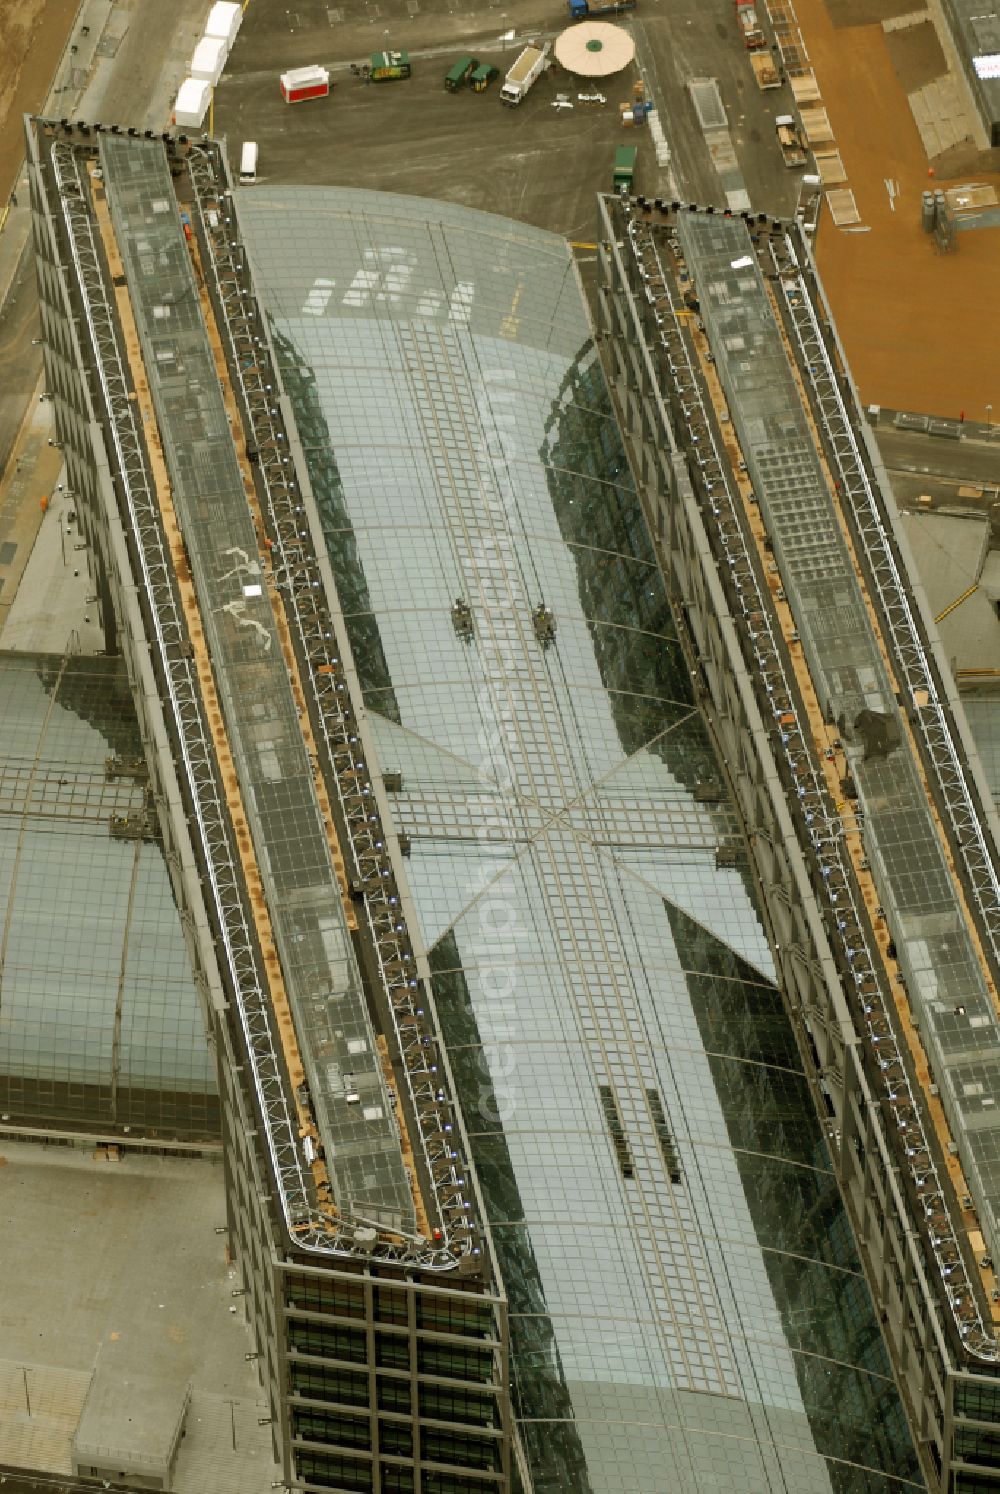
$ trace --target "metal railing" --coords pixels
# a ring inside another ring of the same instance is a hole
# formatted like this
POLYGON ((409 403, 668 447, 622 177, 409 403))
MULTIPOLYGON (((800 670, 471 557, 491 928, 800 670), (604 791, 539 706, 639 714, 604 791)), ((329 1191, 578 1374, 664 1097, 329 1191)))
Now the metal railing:
POLYGON ((994 1363, 1000 1356, 990 1323, 983 1317, 957 1237, 912 1082, 893 1026, 891 998, 866 918, 858 904, 853 869, 843 835, 844 827, 816 762, 811 729, 803 720, 788 653, 777 637, 771 600, 761 583, 724 458, 717 444, 715 423, 707 408, 697 361, 670 285, 674 277, 661 261, 658 238, 666 229, 655 230, 630 199, 620 204, 629 244, 659 340, 659 351, 678 397, 696 473, 693 488, 715 550, 719 576, 732 602, 752 680, 764 717, 774 722, 773 753, 789 790, 789 803, 803 849, 817 872, 816 884, 829 914, 827 925, 848 988, 853 985, 869 1047, 898 1131, 899 1148, 923 1211, 922 1234, 942 1279, 942 1295, 968 1353, 994 1363))
POLYGON ((242 876, 230 840, 228 810, 219 786, 213 745, 203 714, 196 665, 192 657, 154 483, 148 469, 137 412, 116 329, 116 313, 108 299, 103 262, 94 235, 94 218, 88 202, 89 190, 80 175, 80 155, 71 144, 56 141, 52 148, 53 175, 92 345, 120 477, 121 517, 126 524, 147 610, 147 639, 155 645, 179 743, 183 787, 189 794, 218 923, 220 951, 227 966, 244 1035, 282 1209, 289 1227, 311 1217, 310 1195, 297 1144, 297 1130, 272 1032, 268 990, 259 968, 253 935, 244 909, 242 876))
MULTIPOLYGON (((347 1233, 337 1244, 355 1254, 387 1256, 439 1269, 453 1269, 460 1257, 477 1257, 481 1250, 466 1165, 460 1153, 457 1108, 446 1086, 447 1064, 423 994, 393 867, 320 574, 277 399, 280 381, 212 147, 193 149, 190 160, 201 238, 206 247, 216 296, 224 314, 220 330, 228 343, 228 361, 251 426, 268 525, 276 546, 275 558, 288 601, 289 620, 308 669, 304 682, 311 693, 315 719, 333 770, 333 779, 357 874, 356 901, 386 994, 440 1226, 427 1246, 358 1241, 347 1233)), ((330 1250, 331 1240, 311 1234, 297 1237, 310 1248, 330 1250)))

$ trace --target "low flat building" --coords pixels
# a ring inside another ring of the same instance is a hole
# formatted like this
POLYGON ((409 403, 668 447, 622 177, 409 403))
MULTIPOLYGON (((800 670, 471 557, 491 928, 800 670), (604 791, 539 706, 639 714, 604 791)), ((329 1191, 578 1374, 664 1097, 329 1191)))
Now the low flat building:
POLYGON ((994 7, 982 4, 977 0, 940 0, 940 11, 949 32, 959 60, 967 90, 975 106, 978 145, 982 148, 1000 147, 1000 16, 994 7))

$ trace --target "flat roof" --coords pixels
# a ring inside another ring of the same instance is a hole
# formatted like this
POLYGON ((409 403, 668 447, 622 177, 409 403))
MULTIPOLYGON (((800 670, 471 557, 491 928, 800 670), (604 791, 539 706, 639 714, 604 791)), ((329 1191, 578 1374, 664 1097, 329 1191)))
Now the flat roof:
POLYGON ((113 1467, 158 1478, 168 1475, 175 1458, 189 1402, 189 1384, 166 1376, 139 1372, 123 1373, 117 1368, 113 1351, 98 1359, 73 1441, 73 1453, 77 1466, 113 1467))
MULTIPOLYGON (((81 1419, 96 1365, 136 1386, 148 1380, 171 1388, 172 1406, 189 1383, 193 1392, 172 1486, 182 1494, 265 1494, 278 1474, 272 1461, 270 1428, 257 1424, 269 1411, 255 1368, 245 1357, 251 1348, 241 1300, 231 1296, 240 1283, 236 1269, 225 1264, 224 1239, 215 1232, 226 1216, 222 1160, 146 1156, 124 1150, 114 1159, 86 1148, 45 1146, 5 1139, 0 1143, 5 1221, 4 1288, 0 1320, 0 1464, 69 1474, 73 1438, 81 1419)), ((154 1403, 139 1415, 160 1418, 154 1403)))
POLYGON ((983 5, 982 0, 943 0, 945 10, 950 17, 952 34, 958 43, 968 70, 975 77, 975 87, 990 113, 993 126, 1000 122, 1000 14, 993 8, 983 5))
POLYGON ((731 413, 824 713, 837 723, 864 822, 864 847, 873 865, 909 993, 979 1207, 984 1233, 1000 1254, 1000 1115, 994 1102, 1000 1087, 1000 1021, 945 851, 897 690, 907 691, 904 677, 890 678, 819 455, 746 224, 739 220, 685 213, 679 217, 678 232, 731 413))
POLYGON ((345 1215, 414 1234, 415 1214, 393 1102, 390 1098, 315 789, 312 771, 261 561, 258 537, 216 368, 163 143, 102 136, 100 149, 108 200, 125 267, 171 483, 172 499, 185 541, 228 734, 249 823, 314 1110, 338 1209, 345 1215))

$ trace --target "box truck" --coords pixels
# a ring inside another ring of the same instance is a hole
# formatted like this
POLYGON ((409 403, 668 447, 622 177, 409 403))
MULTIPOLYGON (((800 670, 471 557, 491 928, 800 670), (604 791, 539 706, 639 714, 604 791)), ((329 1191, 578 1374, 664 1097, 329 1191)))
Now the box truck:
POLYGON ((501 101, 506 105, 513 106, 520 104, 545 69, 550 45, 547 43, 540 48, 532 44, 525 47, 509 70, 500 92, 501 101))

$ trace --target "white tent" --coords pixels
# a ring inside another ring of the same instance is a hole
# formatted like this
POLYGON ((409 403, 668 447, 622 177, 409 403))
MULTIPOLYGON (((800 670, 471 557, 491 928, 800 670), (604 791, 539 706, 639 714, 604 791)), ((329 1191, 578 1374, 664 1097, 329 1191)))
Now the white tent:
POLYGON ((201 125, 207 111, 211 95, 211 85, 203 79, 186 78, 180 87, 174 109, 174 120, 177 126, 197 127, 201 125))
POLYGON ((231 0, 218 0, 211 9, 205 29, 205 37, 223 38, 228 51, 236 37, 242 20, 242 10, 240 4, 231 2, 231 0))
POLYGON ((207 81, 213 88, 218 82, 227 59, 227 49, 223 38, 204 37, 199 42, 194 52, 190 68, 191 79, 207 81))

